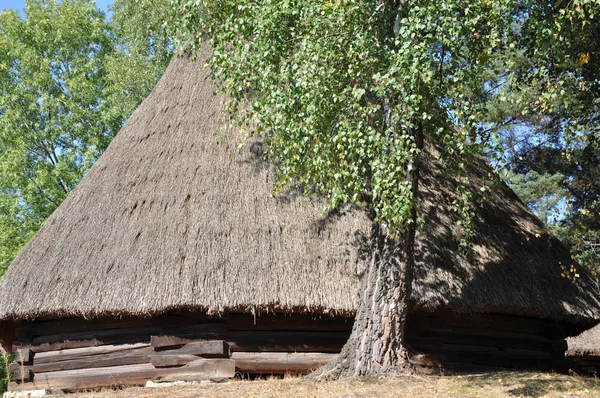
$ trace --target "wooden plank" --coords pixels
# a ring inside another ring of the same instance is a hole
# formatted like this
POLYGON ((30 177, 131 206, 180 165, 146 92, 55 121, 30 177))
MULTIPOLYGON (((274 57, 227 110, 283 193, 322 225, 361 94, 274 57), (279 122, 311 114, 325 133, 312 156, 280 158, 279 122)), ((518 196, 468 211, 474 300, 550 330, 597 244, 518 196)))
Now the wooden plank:
POLYGON ((169 343, 175 341, 173 337, 162 339, 157 336, 153 336, 151 343, 157 353, 164 352, 168 354, 187 354, 203 356, 205 355, 218 356, 228 356, 229 352, 228 344, 223 340, 205 340, 189 342, 183 345, 178 344, 174 345, 169 343))
POLYGON ((221 357, 229 357, 229 346, 224 340, 209 340, 189 342, 183 345, 179 344, 171 344, 178 339, 182 339, 172 337, 162 338, 159 336, 152 336, 151 343, 157 353, 157 354, 164 353, 168 355, 179 354, 187 354, 200 356, 221 357))
POLYGON ((114 352, 125 352, 130 350, 134 350, 142 348, 150 347, 150 343, 137 343, 135 344, 122 344, 98 346, 51 351, 36 353, 34 361, 36 365, 47 363, 72 360, 95 356, 96 355, 102 355, 114 352))
POLYGON ((189 379, 194 378, 198 379, 223 378, 221 377, 230 378, 235 375, 235 361, 228 359, 214 358, 216 359, 209 359, 199 358, 181 367, 175 368, 162 368, 156 377, 157 380, 167 379, 189 379))
POLYGON ((461 344, 473 346, 491 347, 495 347, 500 350, 511 348, 516 349, 525 349, 534 350, 551 353, 553 349, 554 342, 550 340, 546 341, 536 341, 511 338, 492 338, 485 336, 469 336, 459 335, 422 333, 420 336, 406 335, 406 345, 412 349, 418 351, 426 347, 430 347, 447 343, 459 345, 461 344))
POLYGON ((164 355, 150 355, 150 363, 155 367, 171 367, 185 365, 190 362, 197 360, 199 357, 194 355, 184 354, 176 354, 168 355, 162 354, 164 355))
POLYGON ((77 359, 66 360, 37 364, 35 360, 33 365, 29 367, 35 374, 47 372, 51 372, 80 369, 91 368, 111 367, 125 365, 129 365, 147 363, 150 361, 150 357, 154 352, 151 347, 141 348, 123 351, 117 351, 101 355, 94 355, 87 357, 81 357, 77 359))
POLYGON ((229 359, 200 359, 178 368, 155 368, 150 363, 101 368, 93 368, 35 374, 34 381, 17 385, 13 383, 8 388, 24 390, 45 389, 61 389, 67 391, 102 388, 106 387, 115 388, 126 386, 144 385, 148 380, 163 379, 178 379, 183 378, 201 380, 224 377, 233 377, 235 370, 234 361, 229 359))
POLYGON ((100 330, 96 330, 79 332, 74 332, 51 334, 37 337, 33 339, 32 344, 35 345, 49 344, 53 343, 69 341, 75 341, 96 340, 104 342, 107 344, 117 344, 121 338, 134 335, 137 336, 137 341, 142 342, 147 341, 151 335, 161 333, 161 328, 158 326, 152 325, 150 326, 146 326, 100 330))
POLYGON ((0 320, 0 355, 3 350, 10 354, 12 354, 13 343, 15 339, 16 327, 15 323, 11 321, 6 321, 0 320))
POLYGON ((448 328, 480 330, 484 331, 489 330, 509 332, 519 331, 521 333, 543 336, 548 337, 553 339, 566 337, 566 331, 563 325, 542 319, 508 315, 492 314, 484 314, 480 313, 468 315, 450 313, 446 311, 430 312, 432 313, 421 311, 412 314, 407 321, 407 330, 412 329, 421 330, 431 328, 448 328))
POLYGON ((33 376, 31 369, 21 367, 16 369, 11 373, 12 379, 13 380, 14 380, 18 383, 23 383, 32 380, 33 376))
POLYGON ((199 342, 198 339, 191 338, 187 338, 175 336, 151 336, 150 345, 155 348, 170 347, 179 347, 188 344, 199 342))
POLYGON ((142 327, 155 326, 170 329, 187 325, 192 324, 217 322, 224 323, 226 319, 195 313, 187 314, 187 312, 183 312, 179 314, 164 314, 148 318, 134 317, 112 318, 85 319, 81 318, 73 318, 39 321, 35 321, 31 326, 31 334, 35 337, 66 333, 78 333, 111 329, 119 329, 135 327, 142 327))
POLYGON ((20 348, 22 349, 17 349, 15 352, 14 361, 19 364, 30 364, 32 360, 33 356, 33 351, 28 348, 20 348))
POLYGON ((234 352, 231 357, 235 362, 235 367, 238 372, 254 374, 306 374, 330 362, 336 358, 338 354, 324 353, 291 353, 287 352, 283 353, 279 352, 234 352))
POLYGON ((257 331, 231 331, 228 335, 228 339, 231 352, 245 351, 246 352, 259 352, 263 351, 280 352, 312 352, 339 353, 342 347, 347 341, 349 334, 345 332, 279 332, 257 331))
POLYGON ((353 317, 337 317, 326 315, 300 314, 284 314, 280 313, 272 314, 261 314, 255 317, 251 314, 230 313, 227 317, 228 330, 284 331, 345 331, 350 332, 353 324, 353 317))

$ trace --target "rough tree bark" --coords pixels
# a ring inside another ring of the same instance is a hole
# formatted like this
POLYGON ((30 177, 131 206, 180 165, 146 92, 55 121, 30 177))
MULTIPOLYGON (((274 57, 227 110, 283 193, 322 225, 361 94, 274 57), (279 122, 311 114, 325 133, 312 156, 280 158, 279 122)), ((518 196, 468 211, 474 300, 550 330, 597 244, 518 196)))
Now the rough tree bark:
MULTIPOLYGON (((362 294, 350 337, 336 360, 312 373, 310 377, 316 379, 334 379, 350 376, 362 376, 376 374, 394 374, 405 373, 411 370, 404 343, 406 323, 411 295, 414 263, 414 246, 417 221, 417 208, 413 205, 410 216, 410 221, 402 237, 397 241, 390 238, 385 227, 380 224, 374 224, 372 235, 372 256, 370 264, 362 280, 363 287, 362 294)), ((419 178, 419 155, 415 155, 407 165, 406 179, 411 182, 413 198, 417 199, 419 178)), ((421 125, 413 134, 419 150, 423 148, 423 133, 421 125)))

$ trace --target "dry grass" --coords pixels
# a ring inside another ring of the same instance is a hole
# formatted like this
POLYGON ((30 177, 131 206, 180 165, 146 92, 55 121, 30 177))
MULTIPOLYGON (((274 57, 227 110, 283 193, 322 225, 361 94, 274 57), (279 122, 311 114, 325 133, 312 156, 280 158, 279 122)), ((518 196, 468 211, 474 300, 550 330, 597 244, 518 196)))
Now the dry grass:
POLYGON ((496 372, 482 374, 455 376, 410 376, 384 379, 372 378, 348 379, 331 382, 313 382, 302 378, 290 377, 286 378, 248 381, 238 380, 223 384, 213 383, 188 383, 184 385, 164 388, 133 388, 117 391, 107 391, 80 393, 75 396, 84 398, 201 397, 246 397, 250 398, 311 397, 367 398, 372 397, 436 397, 528 397, 577 398, 600 397, 600 379, 593 377, 584 377, 539 373, 496 372))

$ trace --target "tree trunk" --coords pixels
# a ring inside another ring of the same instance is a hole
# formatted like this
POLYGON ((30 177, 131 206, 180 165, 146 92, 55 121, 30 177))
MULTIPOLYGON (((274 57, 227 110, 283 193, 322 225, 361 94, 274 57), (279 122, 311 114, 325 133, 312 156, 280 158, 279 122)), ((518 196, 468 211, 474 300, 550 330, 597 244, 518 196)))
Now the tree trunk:
MULTIPOLYGON (((372 233, 372 258, 368 269, 363 277, 363 287, 362 294, 350 337, 336 360, 312 373, 309 377, 317 379, 335 379, 348 376, 363 376, 377 374, 398 374, 412 371, 404 344, 406 321, 408 316, 412 285, 414 262, 414 246, 417 218, 417 200, 419 176, 419 162, 416 154, 407 165, 406 179, 412 183, 413 204, 411 211, 410 220, 400 240, 396 241, 390 238, 386 228, 380 224, 375 224, 372 233)), ((421 151, 423 147, 422 125, 414 133, 416 145, 421 151)))

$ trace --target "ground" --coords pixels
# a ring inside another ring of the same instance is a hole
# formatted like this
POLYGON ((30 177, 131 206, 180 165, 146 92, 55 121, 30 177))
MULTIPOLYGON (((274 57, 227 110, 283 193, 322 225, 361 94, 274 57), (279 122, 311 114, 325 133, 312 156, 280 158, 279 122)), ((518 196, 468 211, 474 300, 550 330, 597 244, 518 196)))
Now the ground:
POLYGON ((584 377, 555 374, 524 372, 496 372, 456 376, 409 376, 383 379, 374 377, 326 382, 314 382, 298 377, 274 378, 263 380, 236 380, 226 383, 189 383, 179 386, 156 388, 132 388, 121 390, 108 390, 76 394, 77 397, 88 398, 212 397, 217 398, 225 397, 272 398, 288 397, 333 398, 408 397, 412 398, 427 397, 450 397, 454 398, 471 397, 489 398, 494 397, 577 398, 600 397, 600 380, 595 377, 584 377))

